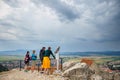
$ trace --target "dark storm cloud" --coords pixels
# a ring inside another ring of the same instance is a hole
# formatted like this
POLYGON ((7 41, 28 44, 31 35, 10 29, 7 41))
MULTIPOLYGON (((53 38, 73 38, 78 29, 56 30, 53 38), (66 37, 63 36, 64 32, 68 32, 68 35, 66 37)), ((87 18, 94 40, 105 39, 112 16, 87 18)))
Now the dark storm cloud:
POLYGON ((0 21, 0 25, 3 26, 8 27, 12 26, 12 27, 14 26, 10 23, 0 21))
POLYGON ((120 11, 118 10, 115 11, 118 12, 117 14, 110 19, 105 23, 104 24, 100 23, 102 24, 97 24, 97 27, 102 34, 102 38, 103 37, 100 41, 104 42, 105 41, 120 41, 120 11))
MULTIPOLYGON (((32 38, 36 38, 35 37, 31 37, 36 35, 30 28, 26 28, 26 24, 25 26, 23 22, 22 21, 22 19, 19 23, 17 19, 14 19, 9 16, 10 17, 5 18, 7 19, 0 20, 0 25, 2 28, 0 31, 0 33, 5 34, 7 34, 15 36, 19 39, 22 40, 28 40, 32 38), (24 32, 24 36, 23 34, 24 32)), ((5 40, 6 41, 10 41, 8 40, 10 39, 6 40, 6 38, 1 39, 1 38, 0 36, 0 41, 4 41, 5 40)))
POLYGON ((79 13, 74 9, 76 8, 73 8, 69 5, 68 5, 60 0, 32 0, 32 2, 36 5, 44 5, 50 8, 51 8, 51 10, 55 11, 57 15, 61 17, 62 18, 70 20, 74 20, 78 18, 79 18, 79 13))
MULTIPOLYGON (((89 8, 93 11, 92 14, 94 14, 94 18, 95 16, 94 20, 91 20, 90 22, 95 25, 98 30, 98 31, 101 35, 101 38, 97 39, 93 39, 93 41, 100 42, 105 42, 109 41, 110 42, 115 41, 113 42, 120 41, 120 0, 103 0, 105 1, 99 0, 93 0, 95 2, 90 2, 92 3, 87 5, 91 7, 89 8), (92 7, 95 6, 97 7, 92 7), (92 4, 93 3, 95 4, 92 4)), ((88 3, 85 1, 82 3, 86 2, 84 3, 88 3)), ((88 2, 91 1, 91 0, 88 0, 88 2)))

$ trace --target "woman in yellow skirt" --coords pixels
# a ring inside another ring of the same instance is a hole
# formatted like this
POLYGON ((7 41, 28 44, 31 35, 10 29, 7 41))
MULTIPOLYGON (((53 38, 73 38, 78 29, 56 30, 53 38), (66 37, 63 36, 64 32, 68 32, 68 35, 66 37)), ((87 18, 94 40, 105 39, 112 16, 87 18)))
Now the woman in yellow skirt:
POLYGON ((55 57, 52 52, 51 50, 51 46, 50 48, 49 46, 47 51, 46 49, 43 60, 42 68, 44 68, 45 75, 46 74, 50 73, 49 72, 50 66, 50 58, 49 58, 51 54, 55 60, 55 57))

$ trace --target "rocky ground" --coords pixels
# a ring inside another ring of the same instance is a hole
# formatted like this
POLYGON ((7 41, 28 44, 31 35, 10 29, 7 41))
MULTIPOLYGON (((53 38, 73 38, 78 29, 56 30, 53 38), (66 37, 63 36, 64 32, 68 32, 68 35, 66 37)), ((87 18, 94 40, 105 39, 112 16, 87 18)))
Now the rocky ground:
POLYGON ((13 69, 13 70, 6 72, 1 73, 0 76, 0 80, 65 80, 65 78, 61 76, 57 75, 47 75, 39 73, 36 71, 35 71, 32 73, 31 71, 25 72, 23 71, 25 70, 20 71, 16 69, 13 69))
POLYGON ((97 64, 93 62, 91 65, 91 61, 94 61, 89 59, 88 59, 83 61, 86 61, 84 62, 80 62, 72 61, 66 62, 63 64, 63 68, 64 72, 61 74, 65 77, 67 77, 71 80, 120 80, 120 72, 110 72, 102 70, 101 70, 97 64))

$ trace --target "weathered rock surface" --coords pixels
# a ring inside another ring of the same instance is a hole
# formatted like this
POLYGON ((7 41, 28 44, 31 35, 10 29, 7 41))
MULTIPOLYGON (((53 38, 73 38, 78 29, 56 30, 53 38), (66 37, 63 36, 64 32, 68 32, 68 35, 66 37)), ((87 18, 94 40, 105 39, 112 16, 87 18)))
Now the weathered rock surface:
POLYGON ((103 78, 105 80, 120 80, 120 73, 114 73, 116 72, 112 73, 106 72, 101 72, 101 74, 100 74, 103 78))
POLYGON ((114 80, 120 80, 120 73, 115 73, 114 76, 114 80))
POLYGON ((91 76, 91 80, 103 80, 101 76, 96 74, 94 74, 91 76))
POLYGON ((62 75, 63 76, 69 78, 71 80, 120 80, 120 73, 116 73, 116 72, 111 73, 103 71, 100 70, 98 66, 94 63, 90 66, 85 63, 74 63, 76 64, 72 66, 70 65, 72 67, 67 66, 70 67, 64 71, 62 75))
POLYGON ((64 71, 75 65, 77 62, 75 61, 67 61, 69 62, 64 62, 63 65, 63 71, 64 71))
POLYGON ((65 73, 61 74, 65 77, 69 77, 70 80, 90 80, 90 77, 93 73, 89 68, 87 64, 85 63, 78 63, 76 64, 70 68, 63 72, 65 73))

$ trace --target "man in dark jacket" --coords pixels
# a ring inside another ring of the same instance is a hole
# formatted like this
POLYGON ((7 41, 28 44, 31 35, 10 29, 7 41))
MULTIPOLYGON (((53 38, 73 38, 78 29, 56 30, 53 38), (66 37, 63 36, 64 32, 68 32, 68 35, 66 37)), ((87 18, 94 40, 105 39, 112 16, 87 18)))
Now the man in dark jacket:
POLYGON ((43 58, 45 53, 45 47, 42 47, 42 48, 39 53, 39 57, 42 65, 43 62, 43 58))

